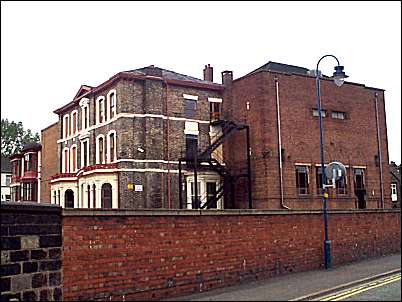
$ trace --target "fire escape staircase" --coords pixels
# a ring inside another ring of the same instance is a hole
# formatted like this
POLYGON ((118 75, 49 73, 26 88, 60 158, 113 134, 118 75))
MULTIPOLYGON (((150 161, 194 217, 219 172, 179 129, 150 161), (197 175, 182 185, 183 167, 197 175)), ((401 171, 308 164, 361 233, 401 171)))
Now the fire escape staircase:
MULTIPOLYGON (((250 172, 250 164, 248 164, 248 169, 247 173, 240 175, 231 175, 228 166, 221 164, 222 160, 218 160, 211 155, 226 140, 238 131, 246 129, 247 131, 247 151, 248 163, 250 163, 249 154, 249 129, 247 125, 237 124, 232 121, 218 120, 210 123, 213 126, 221 126, 222 134, 209 145, 206 149, 201 152, 199 152, 192 158, 179 158, 179 182, 181 185, 181 162, 185 161, 187 166, 193 169, 195 177, 196 179, 197 171, 211 170, 217 172, 223 179, 223 183, 209 199, 204 203, 205 200, 199 200, 195 202, 195 208, 205 209, 216 208, 218 200, 224 196, 228 198, 230 193, 231 205, 234 206, 234 185, 239 177, 248 177, 249 185, 249 207, 252 207, 251 201, 250 172), (201 165, 201 163, 206 163, 209 165, 201 165)), ((181 208, 183 204, 182 199, 182 188, 180 184, 179 192, 180 206, 181 208)))

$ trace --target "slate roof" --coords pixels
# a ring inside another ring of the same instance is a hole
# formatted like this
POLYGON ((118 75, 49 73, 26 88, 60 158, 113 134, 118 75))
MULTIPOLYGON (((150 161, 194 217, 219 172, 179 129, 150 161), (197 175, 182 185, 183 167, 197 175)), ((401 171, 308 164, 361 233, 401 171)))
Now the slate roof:
POLYGON ((269 62, 265 64, 253 71, 246 75, 250 75, 256 73, 260 71, 273 71, 291 73, 305 75, 309 75, 309 69, 302 67, 275 62, 269 61, 269 62))
POLYGON ((213 82, 203 80, 190 76, 182 74, 172 71, 151 65, 151 66, 141 68, 132 70, 124 71, 140 75, 151 75, 160 76, 167 79, 185 81, 200 83, 205 84, 210 84, 213 82))
POLYGON ((28 150, 36 150, 36 151, 41 149, 42 145, 40 143, 32 142, 30 143, 28 143, 24 145, 21 151, 21 153, 22 153, 28 150))
POLYGON ((8 157, 5 157, 1 156, 1 172, 4 173, 11 173, 12 171, 12 166, 10 161, 8 157))

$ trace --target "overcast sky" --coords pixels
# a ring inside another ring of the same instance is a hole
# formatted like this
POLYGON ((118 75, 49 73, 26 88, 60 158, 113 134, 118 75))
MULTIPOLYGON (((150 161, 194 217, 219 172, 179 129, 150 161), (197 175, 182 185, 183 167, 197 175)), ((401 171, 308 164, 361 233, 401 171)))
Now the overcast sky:
MULTIPOLYGON (((221 83, 220 71, 232 69, 235 79, 270 61, 274 61, 314 69, 319 58, 327 53, 337 56, 349 77, 349 81, 384 89, 385 93, 390 160, 401 163, 401 2, 232 2, 14 2, 1 1, 1 117, 23 122, 24 127, 37 132, 58 120, 54 110, 71 101, 81 84, 96 86, 121 71, 153 65, 196 77, 202 78, 202 70, 205 64, 211 64, 214 68, 214 81, 221 83)), ((323 73, 332 74, 335 62, 328 58, 319 65, 323 73)))

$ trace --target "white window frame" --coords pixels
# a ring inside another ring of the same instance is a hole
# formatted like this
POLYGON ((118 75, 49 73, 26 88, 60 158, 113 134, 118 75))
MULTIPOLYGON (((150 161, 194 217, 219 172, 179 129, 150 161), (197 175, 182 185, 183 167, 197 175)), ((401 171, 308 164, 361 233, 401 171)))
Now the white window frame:
POLYGON ((70 118, 69 114, 65 114, 63 117, 63 137, 66 138, 70 136, 70 130, 69 128, 70 118), (67 122, 66 120, 67 118, 67 122))
POLYGON ((90 165, 89 162, 89 139, 87 138, 88 139, 81 140, 81 145, 80 156, 80 160, 81 166, 79 167, 83 168, 84 166, 84 154, 83 149, 84 151, 84 145, 85 141, 87 144, 87 163, 88 167, 90 165))
MULTIPOLYGON (((113 117, 117 116, 116 115, 117 111, 117 94, 115 89, 113 89, 109 91, 107 95, 107 102, 108 114, 111 110, 111 104, 112 106, 111 99, 112 101, 111 97, 114 93, 114 99, 115 101, 113 113, 113 117)), ((110 116, 109 115, 109 119, 113 118, 110 116)))
POLYGON ((78 163, 77 157, 78 153, 77 150, 77 146, 78 145, 74 144, 70 147, 70 161, 69 159, 70 171, 72 172, 76 172, 78 169, 77 163, 78 163), (73 164, 74 155, 73 157, 74 148, 76 153, 75 156, 75 170, 73 170, 74 162, 73 164))
POLYGON ((85 129, 89 128, 89 99, 87 98, 82 98, 80 102, 81 110, 81 114, 82 124, 81 129, 85 129), (86 127, 85 122, 85 114, 84 116, 85 110, 83 109, 86 109, 86 119, 88 124, 86 127))
POLYGON ((77 133, 78 133, 78 110, 73 110, 71 113, 70 124, 71 122, 70 130, 71 128, 71 133, 69 134, 74 135, 77 133), (76 132, 73 132, 74 129, 73 120, 74 122, 73 115, 76 114, 75 125, 76 132))
POLYGON ((107 144, 107 162, 110 163, 115 162, 117 159, 116 143, 117 139, 117 135, 115 130, 110 130, 107 135, 107 141, 106 146, 107 144), (110 147, 110 135, 113 134, 114 134, 114 149, 113 160, 111 160, 110 147))
POLYGON ((106 117, 104 107, 105 109, 104 103, 105 105, 106 100, 104 96, 99 96, 96 100, 96 124, 101 124, 105 122, 106 121, 106 117), (103 116, 103 120, 104 121, 100 122, 99 115, 100 107, 100 103, 102 100, 103 116))
POLYGON ((69 173, 70 169, 69 170, 70 162, 70 151, 68 147, 64 147, 62 153, 62 173, 69 173), (67 162, 67 166, 66 164, 66 160, 65 158, 66 154, 66 150, 67 152, 67 157, 68 155, 67 162))
POLYGON ((96 164, 105 164, 106 162, 105 156, 106 154, 105 149, 105 145, 108 145, 106 144, 105 143, 105 136, 102 134, 101 134, 96 137, 96 164), (104 161, 100 162, 99 155, 99 138, 103 138, 103 160, 104 161))

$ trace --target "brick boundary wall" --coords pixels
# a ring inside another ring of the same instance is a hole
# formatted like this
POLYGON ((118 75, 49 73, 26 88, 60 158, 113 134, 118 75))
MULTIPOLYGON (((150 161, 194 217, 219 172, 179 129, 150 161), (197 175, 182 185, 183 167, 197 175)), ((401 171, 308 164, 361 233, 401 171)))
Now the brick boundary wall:
MULTIPOLYGON (((323 268, 323 218, 322 211, 219 210, 200 211, 196 210, 114 210, 110 211, 90 210, 63 210, 63 280, 64 300, 156 300, 189 294, 235 284, 244 281, 256 280, 286 273, 323 268)), ((400 252, 401 227, 399 210, 386 209, 382 210, 329 210, 329 237, 332 243, 331 255, 333 266, 366 258, 400 252)))
POLYGON ((1 301, 27 301, 62 300, 61 249, 61 208, 57 206, 27 202, 1 202, 1 301))

